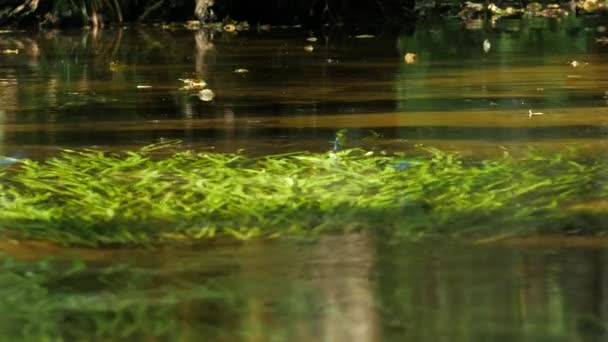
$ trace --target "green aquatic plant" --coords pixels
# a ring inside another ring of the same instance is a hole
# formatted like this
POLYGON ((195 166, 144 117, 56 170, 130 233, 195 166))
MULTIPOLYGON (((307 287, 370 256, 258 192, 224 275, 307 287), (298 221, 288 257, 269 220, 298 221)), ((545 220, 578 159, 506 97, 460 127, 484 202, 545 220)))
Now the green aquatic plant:
POLYGON ((602 233, 601 220, 606 218, 606 211, 593 209, 608 195, 607 160, 584 160, 569 156, 531 152, 527 157, 515 158, 507 154, 498 159, 468 160, 457 154, 424 147, 416 157, 399 154, 390 155, 358 149, 351 149, 325 153, 294 153, 257 157, 234 154, 180 151, 167 155, 168 150, 154 144, 135 152, 113 153, 91 150, 78 151, 66 150, 56 157, 44 161, 20 160, 18 164, 0 169, 0 233, 12 238, 49 240, 82 244, 130 244, 151 243, 167 240, 187 240, 228 236, 239 239, 361 230, 414 237, 432 234, 490 236, 548 231, 602 233))

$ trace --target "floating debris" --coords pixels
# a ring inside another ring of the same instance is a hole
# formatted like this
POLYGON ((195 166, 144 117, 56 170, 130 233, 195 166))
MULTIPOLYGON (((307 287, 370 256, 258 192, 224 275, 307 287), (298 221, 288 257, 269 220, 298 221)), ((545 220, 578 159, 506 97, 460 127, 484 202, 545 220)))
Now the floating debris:
POLYGON ((582 9, 586 12, 590 13, 591 12, 598 12, 604 10, 605 10, 607 5, 602 1, 594 0, 580 0, 576 2, 576 7, 582 9))
POLYGON ((137 85, 136 88, 139 89, 149 89, 153 87, 149 85, 148 85, 137 85))
POLYGON ((532 116, 543 115, 545 114, 542 112, 532 112, 532 111, 530 108, 528 115, 531 119, 532 116))
POLYGON ((213 100, 215 96, 214 92, 210 89, 204 89, 199 92, 198 93, 198 97, 201 101, 208 102, 213 100))
POLYGON ((589 64, 590 63, 585 62, 581 62, 574 60, 570 62, 569 61, 569 65, 571 65, 573 67, 585 66, 589 64))
POLYGON ((178 79, 184 83, 184 86, 179 89, 184 90, 201 90, 206 87, 207 84, 204 80, 200 79, 178 79))
POLYGON ((201 28, 201 22, 198 20, 188 20, 190 21, 186 21, 185 26, 187 29, 192 30, 197 30, 201 28))
POLYGON ((608 45, 608 36, 602 36, 604 37, 600 37, 596 38, 596 42, 604 45, 608 45))
POLYGON ((309 37, 305 39, 307 40, 305 41, 312 42, 317 42, 318 38, 314 37, 309 37))
POLYGON ((250 28, 250 24, 246 21, 241 21, 243 22, 238 22, 236 25, 236 30, 239 31, 248 31, 250 28))
POLYGON ((416 62, 417 60, 417 55, 413 53, 407 53, 404 55, 404 59, 407 64, 412 64, 416 62))
POLYGON ((462 10, 457 14, 460 17, 464 20, 469 19, 477 15, 483 11, 484 9, 484 5, 480 3, 475 3, 467 1, 463 6, 462 10))
POLYGON ((491 44, 489 40, 487 39, 485 39, 482 46, 483 47, 483 51, 486 53, 488 53, 489 52, 491 48, 491 44))
POLYGON ((305 51, 308 52, 313 52, 314 50, 314 46, 312 45, 305 45, 304 48, 305 51))
POLYGON ((17 49, 6 49, 1 51, 3 52, 1 53, 6 54, 18 54, 19 52, 19 50, 17 49))
POLYGON ((237 30, 237 26, 233 24, 227 24, 223 26, 223 30, 226 32, 235 32, 237 30))
POLYGON ((356 35, 355 38, 360 39, 366 39, 375 38, 375 36, 374 35, 366 34, 362 34, 360 35, 356 35))
POLYGON ((123 64, 117 61, 112 61, 114 62, 110 62, 109 66, 109 70, 113 72, 117 72, 122 70, 126 68, 127 67, 123 64))
POLYGON ((239 68, 234 70, 234 73, 241 74, 247 73, 250 71, 247 69, 243 68, 239 68))

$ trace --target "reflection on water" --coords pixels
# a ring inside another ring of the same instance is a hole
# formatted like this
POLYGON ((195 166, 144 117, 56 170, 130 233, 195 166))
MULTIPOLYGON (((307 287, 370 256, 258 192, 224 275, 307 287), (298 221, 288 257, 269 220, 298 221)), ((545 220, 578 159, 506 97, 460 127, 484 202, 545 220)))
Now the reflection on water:
POLYGON ((388 244, 362 235, 328 237, 309 243, 281 241, 240 245, 198 246, 188 250, 98 251, 87 252, 46 247, 42 245, 18 246, 4 244, 1 249, 22 259, 37 258, 47 253, 59 258, 42 266, 3 257, 0 278, 4 293, 0 300, 0 309, 3 319, 0 329, 3 338, 62 336, 67 340, 96 337, 104 340, 125 338, 173 340, 322 341, 604 341, 608 335, 607 299, 608 281, 604 274, 608 264, 605 239, 569 244, 567 240, 514 241, 505 245, 480 246, 432 242, 388 244), (58 260, 75 256, 85 257, 87 266, 74 266, 58 260))
POLYGON ((202 31, 140 29, 29 33, 18 32, 1 35, 0 49, 18 49, 21 53, 0 55, 2 152, 9 153, 16 150, 76 146, 130 146, 153 142, 161 138, 181 139, 196 146, 213 147, 223 151, 232 151, 242 148, 268 152, 303 149, 326 150, 336 130, 343 127, 355 128, 352 134, 366 136, 372 128, 388 139, 407 140, 400 148, 406 148, 417 142, 452 143, 459 147, 465 142, 492 142, 497 138, 504 144, 579 139, 584 143, 600 143, 607 134, 608 112, 608 65, 605 61, 606 47, 595 42, 597 22, 569 17, 558 24, 550 20, 502 20, 489 27, 466 31, 460 21, 424 24, 400 36, 380 35, 373 39, 357 39, 346 31, 313 32, 318 38, 313 51, 305 51, 307 32, 292 30, 215 35, 202 31), (212 103, 203 103, 194 93, 180 90, 180 78, 204 78, 217 95, 212 103), (402 61, 405 52, 417 52, 418 62, 410 65, 402 61), (486 53, 482 46, 486 38, 493 47, 486 53), (544 115, 529 117, 530 110, 544 115), (247 69, 249 73, 234 73, 240 68, 247 69))
MULTIPOLYGON (((204 31, 137 29, 72 32, 9 33, 0 35, 0 49, 18 49, 20 53, 0 55, 0 153, 45 157, 60 147, 134 148, 163 138, 184 140, 189 147, 233 151, 243 147, 261 153, 308 149, 328 150, 338 128, 349 128, 354 137, 384 136, 372 143, 401 150, 420 143, 478 153, 501 146, 558 148, 583 145, 594 158, 603 158, 607 146, 608 120, 606 47, 596 44, 595 23, 569 17, 558 25, 552 21, 500 21, 493 27, 470 25, 467 31, 460 22, 427 24, 399 37, 379 35, 374 39, 357 40, 345 32, 312 32, 319 38, 312 52, 304 49, 308 32, 294 30, 214 36, 204 31), (202 102, 191 92, 180 90, 180 78, 203 78, 218 95, 213 102, 202 102), (418 63, 408 65, 402 60, 404 52, 418 53, 418 63), (493 47, 486 53, 481 46, 487 38, 493 47), (234 73, 237 68, 249 69, 249 73, 234 73)), ((0 258, 0 336, 4 339, 126 340, 365 341, 604 341, 608 336, 608 289, 606 241, 594 240, 572 244, 569 240, 515 241, 502 245, 463 245, 437 242, 389 243, 361 235, 325 237, 313 242, 280 241, 225 245, 218 243, 177 249, 131 250, 77 250, 37 243, 0 242, 0 251, 10 255, 0 258), (86 267, 69 261, 86 259, 86 267), (52 256, 56 261, 37 261, 52 256)))

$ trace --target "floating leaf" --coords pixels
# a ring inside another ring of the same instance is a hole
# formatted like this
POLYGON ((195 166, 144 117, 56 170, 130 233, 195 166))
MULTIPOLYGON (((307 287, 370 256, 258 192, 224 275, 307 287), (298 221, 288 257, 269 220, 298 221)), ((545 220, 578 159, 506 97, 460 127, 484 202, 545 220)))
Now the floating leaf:
POLYGON ((482 45, 483 49, 484 52, 487 53, 489 52, 491 48, 491 44, 489 40, 487 39, 485 39, 482 45))
POLYGON ((417 59, 417 55, 413 53, 407 53, 404 55, 404 59, 407 64, 411 64, 416 63, 417 59))
POLYGON ((184 83, 184 86, 180 89, 185 90, 201 90, 207 86, 207 84, 204 80, 200 79, 178 79, 184 83))
POLYGON ((223 26, 223 30, 226 32, 235 32, 237 29, 236 25, 232 24, 228 24, 223 26))
POLYGON ((203 101, 208 102, 213 100, 215 96, 214 92, 210 89, 205 89, 198 92, 198 96, 201 101, 203 101))

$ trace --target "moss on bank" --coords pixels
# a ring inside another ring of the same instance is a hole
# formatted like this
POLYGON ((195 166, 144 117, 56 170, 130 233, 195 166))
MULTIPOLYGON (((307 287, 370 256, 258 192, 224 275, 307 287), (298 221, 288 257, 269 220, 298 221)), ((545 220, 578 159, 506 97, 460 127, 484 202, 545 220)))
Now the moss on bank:
POLYGON ((4 237, 47 240, 81 244, 132 244, 151 243, 167 240, 186 240, 228 236, 240 239, 294 235, 305 235, 353 230, 364 230, 409 236, 436 234, 491 237, 507 233, 560 232, 601 233, 605 230, 601 223, 608 213, 592 203, 608 196, 607 162, 603 160, 581 161, 559 155, 530 154, 527 158, 513 158, 507 154, 499 160, 465 160, 458 155, 427 148, 423 156, 385 155, 356 149, 330 153, 298 153, 251 158, 237 154, 177 152, 169 156, 153 158, 153 147, 135 152, 112 154, 95 151, 65 151, 58 157, 41 162, 28 160, 0 169, 0 231, 4 237))

